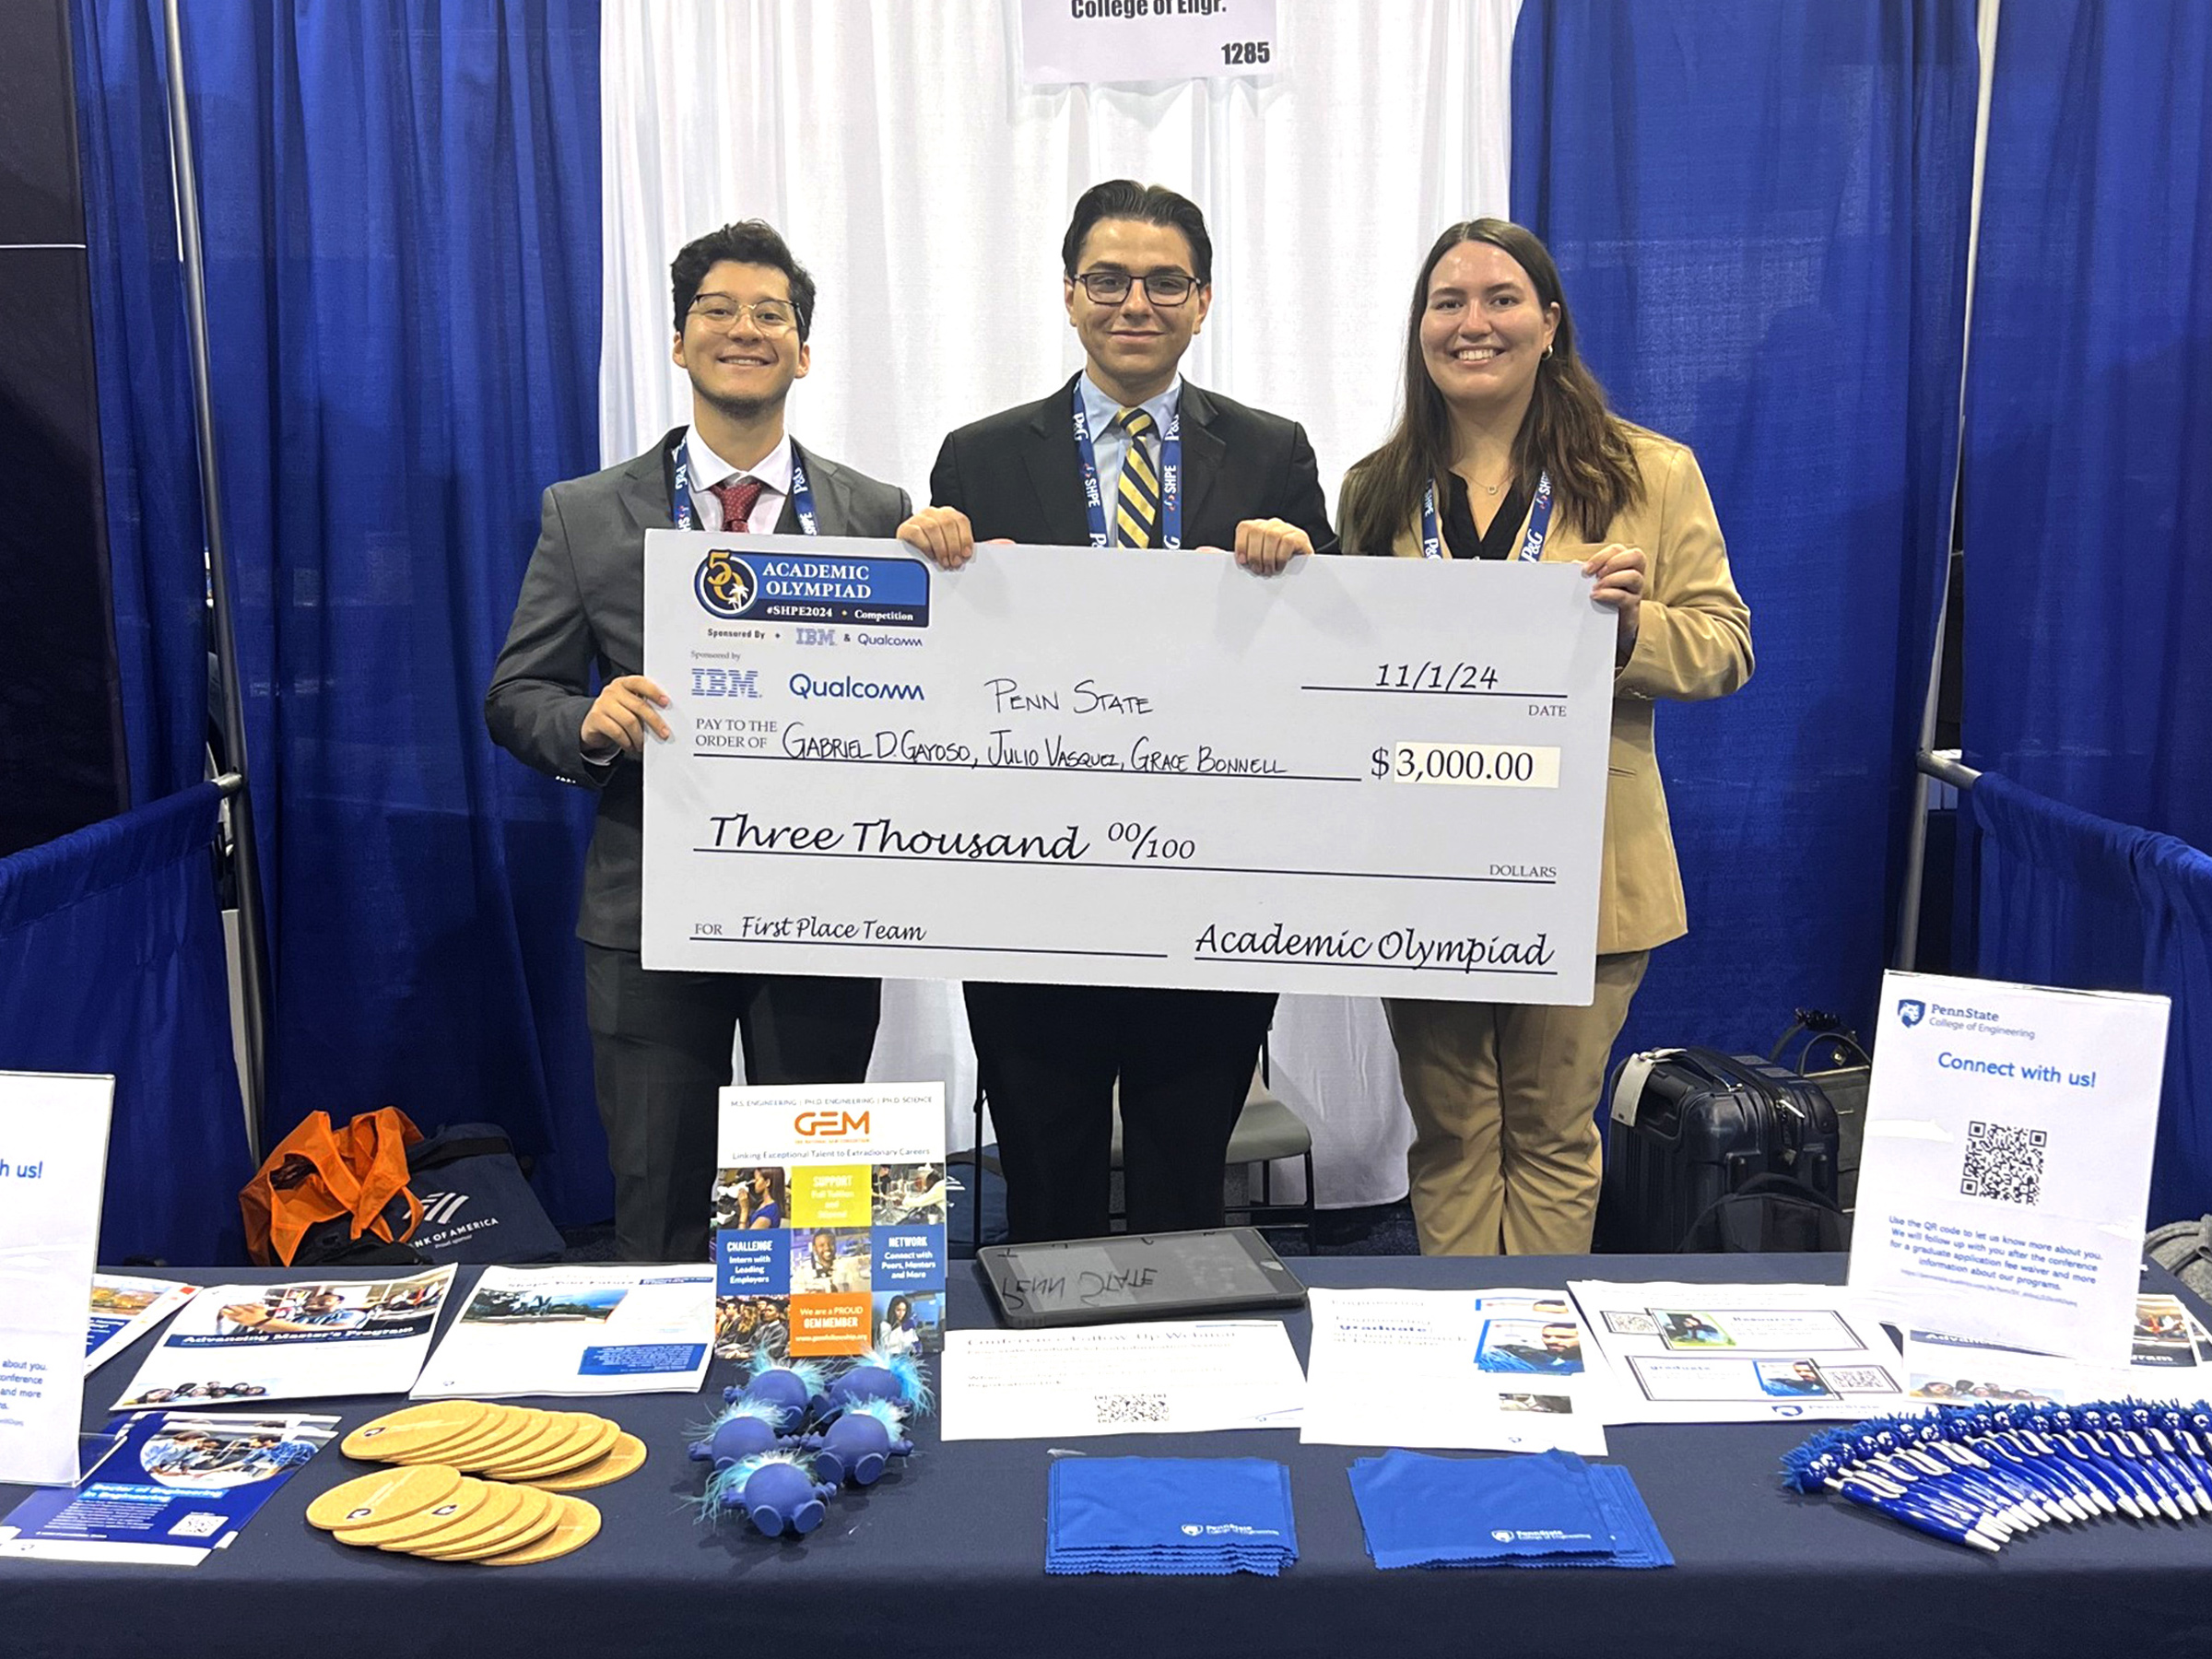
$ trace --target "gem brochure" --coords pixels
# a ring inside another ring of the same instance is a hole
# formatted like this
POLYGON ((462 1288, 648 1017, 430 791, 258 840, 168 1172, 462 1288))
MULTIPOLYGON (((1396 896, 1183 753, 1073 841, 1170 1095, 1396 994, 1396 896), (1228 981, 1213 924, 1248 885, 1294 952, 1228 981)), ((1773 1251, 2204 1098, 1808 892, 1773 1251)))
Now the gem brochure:
POLYGON ((933 1352, 942 1345, 947 1264, 947 1184, 943 1088, 934 1083, 813 1088, 725 1088, 721 1097, 718 1164, 712 1210, 718 1356, 734 1360, 853 1355, 875 1348, 894 1356, 933 1352))

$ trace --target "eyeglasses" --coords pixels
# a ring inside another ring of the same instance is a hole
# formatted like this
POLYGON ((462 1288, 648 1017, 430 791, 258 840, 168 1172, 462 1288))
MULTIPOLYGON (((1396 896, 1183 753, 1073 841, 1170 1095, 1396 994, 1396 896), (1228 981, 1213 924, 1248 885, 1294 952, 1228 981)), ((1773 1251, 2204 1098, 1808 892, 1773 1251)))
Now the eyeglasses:
POLYGON ((734 328, 742 318, 749 317, 753 324, 761 334, 771 336, 784 335, 795 327, 797 319, 794 308, 786 302, 771 300, 736 304, 719 297, 702 297, 692 303, 689 314, 701 320, 713 328, 726 332, 734 328))
MULTIPOLYGON (((1127 271, 1100 270, 1078 274, 1074 278, 1094 303, 1115 306, 1125 301, 1135 280, 1127 271)), ((1141 280, 1147 299, 1154 304, 1169 307, 1183 304, 1199 284, 1194 276, 1177 271, 1162 271, 1147 274, 1141 280)))

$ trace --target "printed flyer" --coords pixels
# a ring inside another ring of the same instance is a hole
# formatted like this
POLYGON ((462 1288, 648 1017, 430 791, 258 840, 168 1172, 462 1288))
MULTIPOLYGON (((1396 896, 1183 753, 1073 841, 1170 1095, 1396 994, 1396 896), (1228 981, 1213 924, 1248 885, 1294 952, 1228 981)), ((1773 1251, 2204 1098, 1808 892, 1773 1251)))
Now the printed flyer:
POLYGON ((192 1566, 233 1542, 239 1532, 281 1484, 331 1438, 340 1418, 334 1416, 194 1415, 158 1410, 115 1420, 109 1426, 115 1445, 74 1488, 43 1489, 24 1500, 0 1525, 0 1554, 111 1563, 192 1566))
POLYGON ((1308 1292, 1312 1325, 1301 1441, 1308 1443, 1536 1452, 1554 1448, 1601 1457, 1606 1450, 1601 1408, 1604 1377, 1586 1372, 1583 1334, 1572 1302, 1563 1291, 1488 1289, 1479 1291, 1347 1290, 1314 1288, 1308 1292))
POLYGON ((83 1403, 86 1299, 96 1264, 114 1078, 111 1077, 0 1072, 0 1481, 67 1487, 81 1474, 79 1427, 83 1403))
POLYGON ((85 1371, 88 1375, 121 1352, 195 1294, 199 1287, 173 1281, 97 1274, 92 1280, 87 1336, 85 1371))
POLYGON ((1784 1419, 1848 1420, 1896 1412, 1906 1401, 1900 1352, 1874 1313, 1841 1288, 1822 1285, 1742 1285, 1575 1281, 1569 1287, 1582 1315, 1583 1330, 1611 1372, 1606 1420, 1612 1423, 1717 1423, 1784 1419))
POLYGON ((1900 1328, 1936 1329, 1985 1345, 2032 1349, 2109 1369, 2128 1365, 2170 1013, 2164 996, 2082 992, 1892 971, 1885 976, 1875 1044, 1849 1269, 1850 1288, 1900 1328))
POLYGON ((180 1312, 114 1407, 123 1411, 181 1405, 407 1392, 421 1371, 455 1270, 450 1265, 407 1277, 375 1280, 305 1280, 282 1284, 215 1286, 203 1289, 180 1312))
POLYGON ((697 1390, 705 1374, 714 1322, 714 1276, 712 1266, 487 1267, 411 1391, 416 1398, 480 1398, 524 1395, 586 1395, 697 1390))
POLYGON ((947 1253, 946 1157, 942 1087, 934 1083, 802 1088, 726 1088, 722 1092, 713 1206, 717 1356, 730 1359, 851 1355, 876 1348, 897 1354, 934 1352, 942 1346, 947 1253))
POLYGON ((2129 1365, 2117 1369, 2087 1365, 2049 1355, 1976 1342, 1948 1335, 1917 1331, 1904 1333, 1903 1352, 1912 1399, 1938 1404, 1975 1404, 1987 1401, 2063 1405, 2119 1397, 2188 1406, 2212 1394, 2212 1337, 2175 1295, 2147 1293, 2137 1295, 2129 1365))

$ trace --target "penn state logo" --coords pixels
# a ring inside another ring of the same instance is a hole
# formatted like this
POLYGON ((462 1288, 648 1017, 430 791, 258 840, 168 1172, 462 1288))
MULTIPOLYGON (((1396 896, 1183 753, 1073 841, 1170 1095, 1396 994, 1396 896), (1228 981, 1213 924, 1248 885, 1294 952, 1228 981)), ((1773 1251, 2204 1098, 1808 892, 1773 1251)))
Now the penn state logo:
POLYGON ((1515 1535, 1512 1530, 1500 1528, 1492 1530, 1490 1535, 1493 1540, 1502 1543, 1509 1543, 1514 1540, 1515 1535))
POLYGON ((1912 999, 1900 999, 1898 1005, 1898 1013, 1900 1023, 1907 1029, 1914 1027, 1923 1021, 1926 1014, 1926 1005, 1924 1001, 1912 999))
POLYGON ((743 616, 751 606, 759 591, 759 580, 745 557, 731 549, 717 549, 709 553, 701 562, 695 576, 695 593, 701 606, 710 614, 730 620, 743 616))

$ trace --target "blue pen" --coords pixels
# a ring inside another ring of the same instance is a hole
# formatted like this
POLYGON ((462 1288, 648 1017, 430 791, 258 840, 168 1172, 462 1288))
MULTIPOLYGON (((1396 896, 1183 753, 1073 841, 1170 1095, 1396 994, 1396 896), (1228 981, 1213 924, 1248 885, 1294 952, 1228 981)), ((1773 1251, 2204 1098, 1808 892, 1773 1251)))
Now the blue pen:
POLYGON ((1885 1495, 1855 1479, 1845 1479, 1839 1488, 1847 1498, 1886 1514, 1910 1527, 1928 1535, 1996 1554, 2002 1543, 1971 1525, 1961 1525, 1899 1498, 1885 1495))

